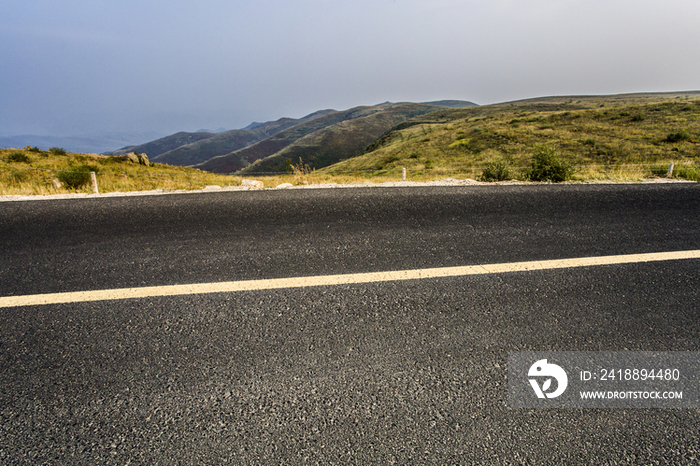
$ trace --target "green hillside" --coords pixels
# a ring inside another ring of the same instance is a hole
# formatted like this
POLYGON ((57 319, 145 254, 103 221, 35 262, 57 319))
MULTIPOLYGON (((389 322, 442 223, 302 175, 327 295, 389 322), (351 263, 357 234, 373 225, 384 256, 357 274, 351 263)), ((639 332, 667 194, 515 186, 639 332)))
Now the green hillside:
POLYGON ((130 152, 145 153, 152 159, 164 153, 185 145, 191 144, 196 142, 216 136, 216 133, 200 132, 195 133, 185 132, 178 132, 178 133, 161 138, 160 139, 136 146, 130 146, 112 152, 111 155, 119 156, 124 155, 130 152))
POLYGON ((408 119, 438 110, 443 107, 423 104, 407 103, 385 103, 375 106, 354 108, 346 111, 328 115, 315 121, 313 125, 300 125, 254 146, 230 155, 226 157, 227 161, 236 161, 238 165, 231 164, 215 166, 214 164, 223 162, 218 159, 202 164, 198 168, 220 172, 229 172, 243 168, 242 173, 268 173, 288 171, 290 164, 298 163, 300 159, 311 168, 321 168, 345 159, 354 157, 362 153, 367 145, 398 124, 408 119), (254 162, 244 168, 246 162, 254 162))
POLYGON ((511 177, 526 178, 525 169, 531 166, 534 154, 544 151, 554 155, 564 162, 574 166, 595 164, 604 165, 610 169, 625 164, 659 164, 671 161, 694 164, 700 161, 700 92, 668 94, 643 94, 612 96, 550 97, 495 105, 457 109, 445 109, 417 117, 400 124, 371 145, 365 154, 330 166, 321 171, 389 170, 404 167, 414 170, 481 167, 498 162, 511 167, 511 177))
POLYGON ((269 137, 251 146, 238 150, 226 155, 217 157, 198 165, 197 168, 217 173, 228 173, 237 172, 256 161, 277 153, 301 138, 316 131, 349 119, 356 119, 376 111, 377 107, 358 107, 349 110, 330 113, 294 126, 269 137))
POLYGON ((255 125, 253 129, 232 130, 189 144, 183 145, 151 158, 156 162, 174 165, 189 166, 198 164, 217 156, 223 155, 255 143, 293 126, 319 117, 331 111, 331 110, 317 112, 300 119, 284 118, 271 122, 255 125))

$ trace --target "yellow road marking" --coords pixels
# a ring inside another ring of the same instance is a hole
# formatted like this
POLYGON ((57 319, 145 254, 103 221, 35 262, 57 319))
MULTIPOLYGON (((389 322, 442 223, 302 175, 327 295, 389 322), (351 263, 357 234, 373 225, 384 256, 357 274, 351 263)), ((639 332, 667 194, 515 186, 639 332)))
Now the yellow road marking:
POLYGON ((0 297, 0 308, 26 306, 127 299, 213 293, 248 291, 369 283, 476 275, 583 267, 691 259, 700 259, 700 250, 607 256, 478 265, 379 272, 302 277, 179 285, 71 292, 18 296, 0 297))

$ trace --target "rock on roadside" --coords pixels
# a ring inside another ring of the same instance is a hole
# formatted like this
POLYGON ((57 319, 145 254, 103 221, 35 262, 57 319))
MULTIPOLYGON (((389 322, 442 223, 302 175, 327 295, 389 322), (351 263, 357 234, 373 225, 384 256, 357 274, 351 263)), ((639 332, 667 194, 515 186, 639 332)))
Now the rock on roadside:
POLYGON ((261 181, 255 180, 243 179, 241 182, 241 187, 246 187, 250 189, 261 189, 264 187, 264 183, 261 181))
POLYGON ((123 160, 143 165, 149 168, 150 164, 148 157, 145 153, 141 154, 131 152, 121 156, 123 160))

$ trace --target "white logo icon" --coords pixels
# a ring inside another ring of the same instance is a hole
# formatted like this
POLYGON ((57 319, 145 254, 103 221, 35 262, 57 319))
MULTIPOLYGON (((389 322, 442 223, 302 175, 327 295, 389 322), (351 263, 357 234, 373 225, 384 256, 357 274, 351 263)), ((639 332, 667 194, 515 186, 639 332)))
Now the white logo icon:
POLYGON ((529 378, 529 381, 538 398, 555 398, 563 394, 567 387, 568 383, 568 378, 566 372, 559 366, 555 364, 549 364, 545 358, 534 363, 531 367, 528 373, 528 377, 547 377, 541 387, 536 379, 529 378), (550 393, 545 393, 552 387, 552 378, 557 380, 556 390, 550 393))

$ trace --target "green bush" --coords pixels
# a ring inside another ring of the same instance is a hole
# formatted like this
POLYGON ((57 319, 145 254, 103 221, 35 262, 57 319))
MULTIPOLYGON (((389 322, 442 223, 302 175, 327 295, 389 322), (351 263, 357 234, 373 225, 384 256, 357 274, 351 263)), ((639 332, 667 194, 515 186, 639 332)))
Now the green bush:
POLYGON ((508 161, 495 161, 489 162, 482 172, 481 177, 481 181, 491 182, 507 180, 511 178, 510 172, 508 166, 508 161))
POLYGON ((67 152, 62 148, 56 147, 52 147, 47 151, 52 155, 67 155, 67 152))
POLYGON ((26 151, 36 153, 42 153, 43 151, 37 147, 36 146, 32 147, 28 145, 27 145, 25 149, 26 151))
POLYGON ((691 139, 690 135, 685 131, 682 130, 674 133, 671 133, 666 137, 664 141, 666 142, 673 143, 685 141, 690 141, 691 139))
POLYGON ((682 168, 678 169, 675 173, 678 178, 682 178, 687 180, 692 181, 700 182, 700 168, 690 167, 682 168))
POLYGON ((570 180, 573 173, 573 167, 569 164, 561 160, 555 150, 549 146, 537 145, 535 151, 531 167, 528 171, 527 176, 531 181, 543 181, 560 182, 570 180))
POLYGON ((71 170, 61 171, 57 173, 57 178, 68 187, 76 189, 81 187, 91 182, 90 171, 96 171, 96 168, 86 165, 82 165, 73 167, 72 166, 71 170))
POLYGON ((20 151, 11 151, 7 156, 7 160, 8 162, 12 162, 29 163, 30 159, 24 152, 20 151))

